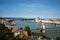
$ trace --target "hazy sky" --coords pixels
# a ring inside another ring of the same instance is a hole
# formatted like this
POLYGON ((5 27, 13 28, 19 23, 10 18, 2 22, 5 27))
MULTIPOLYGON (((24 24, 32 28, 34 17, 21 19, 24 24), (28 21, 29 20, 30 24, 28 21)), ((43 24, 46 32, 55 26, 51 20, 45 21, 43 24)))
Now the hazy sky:
POLYGON ((48 18, 52 18, 50 17, 55 18, 60 18, 60 0, 0 0, 0 17, 20 17, 33 18, 37 17, 48 18))

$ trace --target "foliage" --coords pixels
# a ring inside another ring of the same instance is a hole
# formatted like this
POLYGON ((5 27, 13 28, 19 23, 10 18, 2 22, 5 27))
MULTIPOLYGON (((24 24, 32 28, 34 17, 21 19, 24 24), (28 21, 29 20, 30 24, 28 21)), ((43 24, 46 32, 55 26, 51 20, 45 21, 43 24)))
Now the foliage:
POLYGON ((31 30, 29 26, 25 26, 24 30, 27 31, 29 37, 31 34, 31 30))
POLYGON ((13 39, 16 40, 27 40, 27 39, 24 35, 22 38, 18 35, 13 39))
POLYGON ((14 36, 14 35, 11 30, 6 27, 5 26, 4 24, 0 24, 0 40, 13 40, 14 36))
POLYGON ((43 33, 37 32, 39 33, 36 32, 34 33, 33 34, 33 35, 40 36, 44 37, 42 38, 46 37, 45 33, 43 33))
POLYGON ((17 36, 13 39, 16 40, 21 40, 19 36, 17 36))
POLYGON ((60 37, 56 37, 56 40, 60 40, 60 37))
POLYGON ((14 37, 14 34, 10 28, 9 30, 6 26, 5 28, 5 25, 0 23, 0 40, 20 40, 20 38, 18 37, 14 37))
POLYGON ((49 40, 51 39, 45 35, 45 33, 36 32, 32 34, 38 37, 41 36, 43 37, 41 38, 45 38, 49 40))
POLYGON ((20 29, 21 30, 23 30, 22 26, 20 29))

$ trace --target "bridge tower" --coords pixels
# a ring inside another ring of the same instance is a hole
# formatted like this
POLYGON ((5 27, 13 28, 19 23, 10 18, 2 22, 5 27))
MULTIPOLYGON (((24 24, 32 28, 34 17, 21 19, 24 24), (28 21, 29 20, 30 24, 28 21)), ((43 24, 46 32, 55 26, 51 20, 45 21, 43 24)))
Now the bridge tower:
POLYGON ((43 23, 41 23, 41 27, 42 33, 45 33, 45 24, 43 23))

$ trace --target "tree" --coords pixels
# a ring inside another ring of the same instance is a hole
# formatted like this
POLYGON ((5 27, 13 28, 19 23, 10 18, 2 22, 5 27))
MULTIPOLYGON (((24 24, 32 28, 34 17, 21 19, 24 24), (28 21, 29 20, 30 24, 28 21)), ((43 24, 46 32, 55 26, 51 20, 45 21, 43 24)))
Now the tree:
POLYGON ((4 24, 0 23, 0 40, 21 40, 21 38, 19 36, 15 37, 14 34, 11 29, 10 29, 6 27, 5 26, 4 24))
POLYGON ((27 31, 29 37, 31 34, 31 30, 29 26, 25 26, 25 29, 23 30, 27 31))
POLYGON ((56 37, 56 40, 60 40, 60 37, 56 37))
POLYGON ((5 25, 1 23, 0 24, 0 30, 4 29, 5 27, 5 25))
POLYGON ((21 30, 23 30, 22 26, 20 29, 21 30))
POLYGON ((0 40, 13 40, 14 36, 14 33, 11 31, 13 30, 11 30, 6 27, 5 26, 5 25, 0 23, 0 40))
POLYGON ((14 40, 23 40, 21 39, 20 39, 19 35, 15 37, 14 40))

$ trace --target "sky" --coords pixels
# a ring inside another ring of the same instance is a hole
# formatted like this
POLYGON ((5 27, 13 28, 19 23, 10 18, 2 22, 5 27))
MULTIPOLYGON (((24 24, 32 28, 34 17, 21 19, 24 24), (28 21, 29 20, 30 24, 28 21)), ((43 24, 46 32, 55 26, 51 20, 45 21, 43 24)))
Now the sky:
POLYGON ((43 18, 60 18, 60 0, 0 0, 0 17, 19 17, 30 18, 34 18, 38 17, 43 18))

